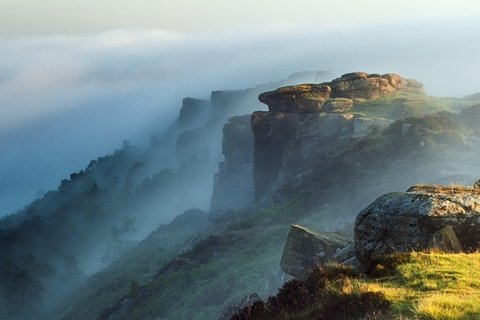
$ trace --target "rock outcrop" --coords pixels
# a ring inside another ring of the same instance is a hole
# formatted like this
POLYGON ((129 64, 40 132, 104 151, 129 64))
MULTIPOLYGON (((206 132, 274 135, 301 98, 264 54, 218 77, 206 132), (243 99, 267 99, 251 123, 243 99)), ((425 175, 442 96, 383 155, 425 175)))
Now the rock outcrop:
POLYGON ((361 73, 350 73, 332 81, 318 84, 303 84, 278 88, 273 91, 264 92, 259 96, 259 100, 268 105, 269 111, 257 111, 252 114, 251 123, 254 136, 254 167, 255 199, 259 201, 263 198, 267 198, 279 186, 301 174, 301 168, 307 158, 313 154, 311 150, 316 150, 336 142, 339 138, 367 134, 375 128, 387 126, 391 122, 381 118, 367 118, 359 114, 354 114, 355 103, 361 100, 392 96, 402 90, 421 90, 421 85, 414 81, 407 80, 395 74, 381 75, 361 73))
POLYGON ((356 255, 360 263, 367 267, 372 265, 384 255, 396 252, 403 252, 429 250, 437 250, 450 252, 469 251, 480 249, 480 188, 476 187, 424 185, 417 185, 402 193, 391 193, 381 196, 365 209, 357 216, 355 228, 355 241, 356 255))
POLYGON ((406 90, 422 92, 422 85, 414 80, 407 80, 396 74, 370 74, 362 72, 347 73, 330 82, 326 82, 318 84, 303 84, 278 88, 277 90, 262 93, 259 97, 260 101, 268 105, 270 112, 311 112, 324 111, 340 106, 346 109, 353 106, 353 102, 358 101, 376 99, 383 97, 390 97, 402 90, 406 90), (327 110, 323 110, 326 103, 327 110))
POLYGON ((393 96, 400 90, 405 89, 408 85, 408 81, 396 74, 387 74, 383 75, 375 74, 369 74, 361 72, 352 73, 346 74, 337 79, 333 80, 330 84, 332 91, 332 96, 336 97, 354 99, 376 99, 383 96, 393 96))
MULTIPOLYGON (((320 232, 314 232, 304 227, 297 225, 292 225, 284 248, 280 265, 283 271, 297 278, 306 279, 311 271, 322 264, 329 261, 337 261, 335 255, 338 254, 352 243, 352 239, 338 233, 320 232)), ((345 260, 349 259, 348 253, 344 252, 338 259, 345 260)))
POLYGON ((190 129, 197 128, 204 124, 208 118, 210 114, 210 101, 206 100, 187 97, 183 99, 182 103, 182 107, 178 118, 179 124, 182 129, 190 129))
POLYGON ((278 88, 278 89, 260 94, 258 99, 269 107, 269 112, 314 112, 321 111, 321 108, 330 97, 331 89, 328 85, 304 84, 291 86, 278 88))
POLYGON ((245 207, 254 201, 253 167, 253 135, 250 123, 250 116, 246 116, 239 116, 230 118, 223 128, 223 134, 222 149, 224 156, 224 161, 219 163, 219 168, 218 172, 215 176, 213 190, 210 207, 211 210, 225 209, 225 208, 237 210, 245 207))

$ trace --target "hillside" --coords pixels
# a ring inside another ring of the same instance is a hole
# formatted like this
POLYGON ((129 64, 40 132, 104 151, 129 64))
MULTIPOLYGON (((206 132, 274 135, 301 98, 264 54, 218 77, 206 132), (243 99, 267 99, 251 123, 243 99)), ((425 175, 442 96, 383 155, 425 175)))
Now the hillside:
MULTIPOLYGON (((179 118, 168 131, 154 138, 148 150, 139 150, 127 143, 115 153, 92 162, 89 167, 65 180, 57 191, 52 191, 23 210, 1 221, 0 245, 7 254, 0 259, 6 270, 21 271, 30 280, 25 287, 36 289, 30 300, 44 313, 46 319, 216 319, 225 310, 255 292, 263 299, 275 293, 289 277, 278 268, 290 225, 298 222, 319 230, 353 233, 353 221, 358 212, 380 194, 405 188, 419 182, 449 183, 454 182, 471 184, 480 174, 478 127, 475 119, 480 119, 480 107, 470 100, 428 97, 418 82, 391 74, 383 75, 354 73, 323 83, 316 73, 308 73, 306 85, 298 75, 284 81, 241 91, 214 91, 210 101, 188 98, 184 100, 179 118), (256 99, 268 105, 268 112, 256 99)), ((3 295, 3 299, 21 307, 24 288, 19 288, 19 301, 3 295)), ((6 311, 28 318, 19 307, 6 311)), ((17 273, 9 271, 1 274, 13 281, 17 273)))

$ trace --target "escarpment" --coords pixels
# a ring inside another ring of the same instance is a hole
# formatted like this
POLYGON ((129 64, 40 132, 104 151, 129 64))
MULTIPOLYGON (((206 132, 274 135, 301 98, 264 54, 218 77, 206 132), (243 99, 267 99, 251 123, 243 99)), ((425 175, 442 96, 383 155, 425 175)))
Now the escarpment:
POLYGON ((255 197, 258 202, 268 196, 280 185, 301 173, 300 169, 307 158, 312 155, 312 151, 333 143, 344 137, 350 137, 367 134, 375 128, 387 126, 390 121, 380 117, 367 117, 354 111, 356 104, 385 97, 391 97, 402 91, 407 91, 422 94, 422 85, 415 81, 405 79, 395 74, 378 75, 358 72, 346 74, 332 81, 318 84, 303 84, 279 88, 273 91, 265 92, 259 96, 259 100, 268 105, 269 111, 257 111, 252 114, 251 123, 254 136, 254 167, 255 197))
POLYGON ((223 209, 227 208, 236 210, 241 209, 252 203, 254 199, 253 170, 253 135, 250 124, 250 115, 240 116, 230 118, 223 128, 223 134, 222 149, 225 159, 219 163, 219 169, 214 178, 213 192, 210 207, 211 210, 223 209))

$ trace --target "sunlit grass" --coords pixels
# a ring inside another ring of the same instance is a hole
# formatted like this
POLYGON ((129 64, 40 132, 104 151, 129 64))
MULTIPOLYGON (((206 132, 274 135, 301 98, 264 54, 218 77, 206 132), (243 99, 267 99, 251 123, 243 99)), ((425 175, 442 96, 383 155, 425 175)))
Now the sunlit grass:
POLYGON ((361 284, 366 291, 382 292, 391 303, 391 310, 399 317, 405 316, 423 319, 480 319, 480 253, 466 254, 419 253, 410 253, 391 257, 382 265, 378 266, 376 271, 379 277, 361 280, 361 284))

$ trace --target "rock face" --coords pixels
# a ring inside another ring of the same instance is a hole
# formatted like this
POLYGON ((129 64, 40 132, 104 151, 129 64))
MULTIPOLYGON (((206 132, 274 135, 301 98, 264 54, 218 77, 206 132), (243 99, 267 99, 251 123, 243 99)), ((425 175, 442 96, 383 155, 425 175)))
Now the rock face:
POLYGON ((373 264, 382 256, 390 253, 428 250, 433 249, 450 252, 469 251, 480 248, 480 189, 458 186, 415 185, 403 193, 390 193, 382 196, 357 215, 355 230, 355 244, 357 259, 366 266, 373 264))
POLYGON ((253 112, 251 119, 251 124, 254 136, 254 168, 255 198, 258 200, 270 190, 274 189, 284 180, 294 175, 307 155, 312 154, 311 150, 319 146, 334 142, 340 136, 353 133, 353 114, 303 113, 265 112, 253 112))
POLYGON ((394 74, 381 75, 361 73, 350 73, 332 81, 319 84, 305 84, 282 87, 275 90, 262 93, 259 97, 260 101, 268 105, 269 111, 257 111, 252 114, 251 123, 254 136, 254 167, 255 199, 261 202, 262 198, 267 199, 280 186, 302 174, 301 166, 308 167, 307 162, 312 159, 306 159, 317 150, 334 143, 341 138, 367 134, 375 128, 387 126, 391 123, 381 118, 370 119, 353 113, 356 101, 396 95, 399 90, 421 90, 418 83, 412 82, 394 74))
POLYGON ((179 136, 177 143, 177 157, 182 160, 189 160, 192 154, 201 154, 208 149, 210 157, 216 161, 223 155, 226 159, 218 165, 219 169, 213 182, 212 209, 238 209, 251 202, 253 193, 252 189, 253 143, 252 132, 250 126, 250 122, 245 120, 250 117, 240 118, 236 117, 249 114, 256 110, 266 109, 258 100, 259 94, 268 90, 301 82, 324 81, 330 73, 322 71, 312 71, 297 73, 280 82, 265 84, 244 90, 225 90, 212 92, 210 99, 211 108, 208 119, 202 127, 186 132, 179 136), (222 143, 222 127, 224 136, 222 143))
POLYGON ((227 208, 236 210, 244 207, 253 202, 254 198, 253 169, 253 135, 250 123, 250 115, 230 118, 223 128, 223 134, 222 149, 224 156, 224 161, 219 163, 219 170, 214 179, 213 192, 210 209, 214 210, 227 208))
POLYGON ((197 128, 205 123, 208 118, 210 114, 210 102, 207 100, 191 98, 183 98, 182 107, 178 118, 181 129, 188 129, 197 128))
MULTIPOLYGON (((334 256, 353 242, 347 237, 337 233, 320 232, 320 233, 311 231, 299 225, 292 225, 288 237, 287 242, 284 248, 280 265, 283 271, 297 278, 306 279, 311 271, 315 268, 326 262, 335 260, 334 256)), ((345 253, 345 258, 349 255, 345 253)))

